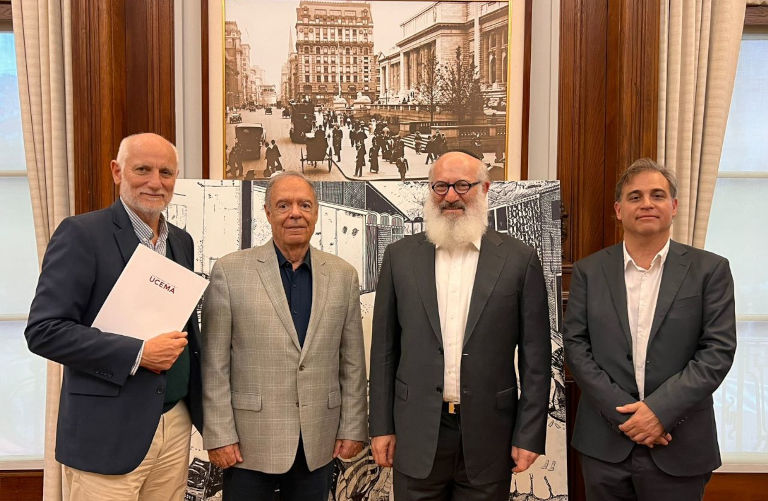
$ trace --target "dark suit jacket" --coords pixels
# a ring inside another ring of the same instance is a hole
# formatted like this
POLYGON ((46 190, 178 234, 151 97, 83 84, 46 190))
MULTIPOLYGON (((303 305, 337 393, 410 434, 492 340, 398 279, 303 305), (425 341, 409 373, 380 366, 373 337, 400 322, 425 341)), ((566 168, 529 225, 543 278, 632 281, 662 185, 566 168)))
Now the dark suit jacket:
MULTIPOLYGON (((465 332, 461 368, 461 428, 465 461, 470 481, 479 484, 500 480, 508 476, 512 462, 510 455, 512 445, 539 453, 544 453, 551 360, 551 349, 545 284, 541 266, 534 249, 517 240, 490 230, 482 240, 465 332), (522 395, 518 398, 518 382, 514 362, 517 348, 522 395)), ((396 434, 394 467, 404 474, 425 479, 431 471, 436 450, 443 398, 444 366, 443 347, 435 283, 435 248, 422 233, 393 243, 386 249, 376 292, 370 370, 370 436, 396 434)))
MULTIPOLYGON (((50 240, 44 259, 35 297, 31 306, 25 334, 30 351, 64 365, 57 430, 56 459, 63 464, 82 470, 104 474, 124 474, 136 468, 146 455, 160 418, 165 392, 166 376, 140 368, 134 376, 129 375, 141 345, 138 339, 101 331, 90 326, 139 242, 122 203, 118 201, 109 208, 68 218, 62 221, 50 240)), ((191 364, 190 387, 187 403, 195 425, 202 429, 199 362, 199 330, 195 314, 187 324, 191 364)), ((177 262, 191 269, 193 264, 193 241, 187 232, 169 224, 168 243, 177 262)))
MULTIPOLYGON (((651 448, 651 455, 658 468, 671 475, 686 476, 710 472, 721 465, 711 395, 724 379, 732 363, 736 346, 733 282, 727 260, 714 254, 672 241, 664 267, 658 299, 648 344, 645 377, 645 401, 672 437, 670 445, 651 448)), ((571 445, 584 454, 608 462, 619 462, 626 458, 634 445, 617 427, 629 417, 616 411, 614 407, 638 401, 632 358, 632 343, 628 320, 622 243, 602 250, 574 264, 565 323, 565 353, 568 366, 582 392, 571 445)))

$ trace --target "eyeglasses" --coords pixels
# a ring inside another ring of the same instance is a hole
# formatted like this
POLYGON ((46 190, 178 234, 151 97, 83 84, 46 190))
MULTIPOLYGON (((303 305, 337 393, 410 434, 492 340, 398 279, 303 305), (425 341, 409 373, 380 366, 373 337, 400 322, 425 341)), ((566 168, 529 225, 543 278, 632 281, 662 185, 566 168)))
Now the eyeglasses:
POLYGON ((470 189, 476 185, 481 184, 481 182, 479 181, 471 183, 465 180, 460 180, 456 182, 451 184, 450 184, 443 181, 439 181, 432 184, 431 189, 437 194, 442 196, 447 194, 451 187, 458 194, 466 194, 470 189))

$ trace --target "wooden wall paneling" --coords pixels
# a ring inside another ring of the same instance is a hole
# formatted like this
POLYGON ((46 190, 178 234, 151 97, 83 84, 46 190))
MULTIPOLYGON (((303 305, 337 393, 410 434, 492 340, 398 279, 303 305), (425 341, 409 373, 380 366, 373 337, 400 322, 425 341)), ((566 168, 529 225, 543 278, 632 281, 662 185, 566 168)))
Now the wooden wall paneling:
POLYGON ((171 141, 175 141, 174 56, 174 21, 173 0, 130 0, 125 2, 126 34, 125 42, 126 58, 126 101, 134 112, 126 114, 126 134, 148 131, 156 132, 171 141))
POLYGON ((210 146, 208 138, 210 134, 209 123, 209 67, 208 46, 209 42, 208 25, 208 0, 201 0, 201 25, 202 29, 201 38, 201 54, 202 108, 203 111, 201 120, 202 132, 202 178, 206 179, 210 178, 210 146))
POLYGON ((76 213, 80 213, 109 206, 114 200, 116 193, 109 169, 109 162, 115 157, 120 140, 127 135, 138 132, 155 132, 173 141, 175 136, 173 0, 72 0, 72 40, 74 84, 73 89, 74 112, 75 200, 76 213))
POLYGON ((529 178, 528 174, 529 140, 530 116, 530 89, 531 67, 531 48, 532 26, 532 4, 533 0, 525 0, 524 42, 523 81, 522 121, 521 140, 521 175, 520 179, 525 180, 529 178))
POLYGON ((604 197, 605 203, 604 236, 603 247, 621 241, 621 229, 614 216, 612 207, 615 196, 615 183, 626 168, 635 160, 642 157, 656 157, 658 113, 659 39, 659 19, 660 13, 658 0, 613 0, 608 2, 606 113, 606 137, 604 197))
POLYGON ((768 26, 768 5, 751 5, 746 7, 745 18, 745 26, 768 26))
POLYGON ((109 205, 114 199, 114 187, 108 167, 121 138, 125 111, 125 59, 124 54, 125 22, 122 3, 118 1, 88 0, 72 0, 72 42, 74 130, 75 180, 75 211, 80 213, 109 205))
POLYGON ((43 499, 43 470, 9 470, 0 472, 0 501, 38 501, 43 499))

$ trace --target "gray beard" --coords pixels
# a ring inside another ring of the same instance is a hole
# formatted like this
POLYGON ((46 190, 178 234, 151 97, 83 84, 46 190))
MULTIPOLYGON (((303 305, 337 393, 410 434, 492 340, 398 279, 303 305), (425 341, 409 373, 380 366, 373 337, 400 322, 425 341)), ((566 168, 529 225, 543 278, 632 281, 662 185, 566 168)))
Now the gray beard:
POLYGON ((483 194, 479 194, 471 203, 466 205, 464 213, 457 217, 443 215, 438 204, 433 201, 431 197, 427 198, 424 205, 424 219, 426 227, 425 231, 428 240, 437 246, 451 249, 475 242, 485 234, 488 224, 487 210, 488 206, 487 199, 483 194))

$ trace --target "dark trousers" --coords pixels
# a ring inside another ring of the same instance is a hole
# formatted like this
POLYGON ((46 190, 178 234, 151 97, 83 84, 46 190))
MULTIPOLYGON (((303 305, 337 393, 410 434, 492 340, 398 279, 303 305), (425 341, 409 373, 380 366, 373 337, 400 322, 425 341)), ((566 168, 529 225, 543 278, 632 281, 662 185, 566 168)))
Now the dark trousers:
POLYGON ((459 415, 451 415, 444 411, 441 417, 437 448, 432 470, 426 479, 416 479, 394 469, 394 487, 395 501, 508 501, 510 494, 511 470, 507 477, 495 483, 476 485, 469 482, 464 460, 459 415))
POLYGON ((647 447, 640 445, 635 445, 628 457, 620 463, 610 463, 580 454, 587 500, 592 501, 693 501, 702 499, 705 487, 711 476, 711 473, 686 477, 677 477, 666 474, 656 466, 647 447))
POLYGON ((233 467, 225 469, 223 473, 223 501, 272 501, 278 499, 282 501, 327 501, 329 494, 333 469, 333 461, 318 469, 310 472, 308 469, 303 449, 303 444, 300 437, 296 458, 292 467, 284 474, 269 474, 257 471, 233 467), (279 499, 275 494, 276 489, 280 490, 279 499))

